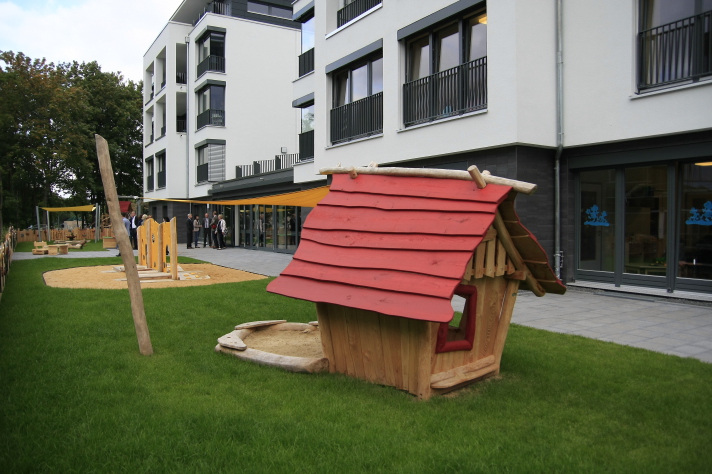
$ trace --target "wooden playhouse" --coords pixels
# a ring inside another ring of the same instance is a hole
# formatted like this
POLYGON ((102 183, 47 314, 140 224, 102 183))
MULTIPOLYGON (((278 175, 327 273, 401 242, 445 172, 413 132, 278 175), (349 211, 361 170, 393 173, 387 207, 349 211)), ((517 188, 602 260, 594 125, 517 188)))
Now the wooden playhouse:
POLYGON ((563 294, 566 288, 555 276, 546 254, 532 234, 520 222, 513 207, 517 191, 532 193, 536 186, 482 174, 473 166, 469 172, 383 168, 330 169, 321 172, 334 174, 329 193, 305 220, 300 245, 290 265, 267 288, 270 292, 315 302, 324 354, 332 371, 403 389, 423 399, 461 387, 480 378, 497 374, 518 289, 523 287, 542 297, 547 292, 563 294), (458 325, 450 325, 454 314, 451 303, 454 293, 465 298, 465 310, 458 325))

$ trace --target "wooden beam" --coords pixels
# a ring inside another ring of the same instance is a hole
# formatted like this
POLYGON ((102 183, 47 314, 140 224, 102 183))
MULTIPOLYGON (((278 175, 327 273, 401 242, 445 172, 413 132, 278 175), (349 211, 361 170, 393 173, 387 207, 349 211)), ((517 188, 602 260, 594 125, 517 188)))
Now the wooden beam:
POLYGON ((487 184, 483 176, 476 165, 471 165, 467 170, 479 189, 485 188, 487 184))
POLYGON ((526 282, 533 293, 538 296, 542 296, 545 294, 545 290, 540 286, 536 279, 532 276, 513 242, 499 211, 499 209, 495 215, 494 225, 499 234, 499 238, 513 263, 517 271, 526 271, 526 282))
POLYGON ((109 210, 111 224, 125 268, 133 318, 141 355, 152 355, 153 351, 146 319, 139 277, 132 247, 121 216, 120 207, 113 174, 108 145, 104 138, 97 134, 95 136, 98 159, 103 185, 109 210))
MULTIPOLYGON (((461 180, 472 181, 473 178, 468 171, 438 169, 416 168, 376 167, 352 167, 348 168, 336 167, 322 168, 318 171, 323 175, 334 174, 371 174, 397 176, 420 177, 424 177, 444 179, 457 179, 461 180)), ((484 181, 488 184, 497 184, 511 186, 515 191, 527 194, 533 194, 537 190, 537 185, 530 183, 488 175, 482 174, 484 181)))

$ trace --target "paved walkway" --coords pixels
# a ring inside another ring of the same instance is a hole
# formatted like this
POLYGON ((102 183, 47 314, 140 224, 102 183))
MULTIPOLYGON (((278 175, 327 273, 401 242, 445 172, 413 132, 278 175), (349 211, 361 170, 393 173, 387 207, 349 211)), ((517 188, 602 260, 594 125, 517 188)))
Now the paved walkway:
MULTIPOLYGON (((649 295, 577 288, 572 286, 564 296, 550 295, 540 298, 527 291, 521 291, 514 311, 512 323, 561 333, 572 334, 632 346, 683 357, 692 357, 712 364, 712 306, 707 302, 697 302, 674 300, 649 295)), ((277 276, 291 261, 291 254, 239 249, 214 250, 209 248, 189 249, 179 247, 179 255, 191 257, 229 268, 233 268, 269 276, 277 276)), ((15 253, 13 259, 18 260, 33 258, 80 258, 115 256, 116 250, 95 252, 76 252, 56 257, 34 256, 30 253, 15 253)), ((457 297, 452 306, 461 311, 465 301, 457 297)))

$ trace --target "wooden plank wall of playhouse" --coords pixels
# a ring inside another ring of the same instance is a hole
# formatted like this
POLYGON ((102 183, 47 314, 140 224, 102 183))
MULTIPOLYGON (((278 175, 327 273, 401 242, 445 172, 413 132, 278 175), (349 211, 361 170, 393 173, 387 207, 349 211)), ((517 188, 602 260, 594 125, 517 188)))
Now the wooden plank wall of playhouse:
POLYGON ((429 346, 431 326, 438 326, 433 323, 383 315, 378 313, 329 304, 319 303, 317 306, 323 350, 330 363, 330 371, 345 374, 372 382, 391 386, 408 391, 422 398, 427 398, 430 393, 430 351, 429 346))

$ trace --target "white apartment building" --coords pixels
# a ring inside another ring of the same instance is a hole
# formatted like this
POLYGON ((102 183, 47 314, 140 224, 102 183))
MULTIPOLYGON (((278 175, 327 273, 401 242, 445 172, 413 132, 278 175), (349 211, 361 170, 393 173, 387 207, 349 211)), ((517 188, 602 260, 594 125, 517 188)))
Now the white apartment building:
POLYGON ((712 0, 450 0, 298 0, 293 3, 294 20, 302 23, 302 45, 291 100, 301 113, 300 160, 294 167, 295 183, 324 183, 319 167, 363 166, 374 160, 380 165, 464 169, 473 164, 496 175, 539 184, 538 194, 517 199, 517 212, 553 259, 565 282, 587 285, 636 285, 672 291, 712 292, 712 165, 712 36, 712 0))
MULTIPOLYGON (((205 201, 226 197, 239 197, 244 188, 249 195, 268 194, 295 187, 290 172, 281 174, 272 187, 260 183, 262 189, 254 190, 255 185, 237 187, 230 184, 271 168, 289 168, 296 157, 299 113, 291 107, 291 88, 300 40, 299 24, 291 20, 292 10, 290 0, 228 0, 208 2, 201 0, 183 0, 144 56, 144 195, 148 198, 205 201), (212 197, 214 183, 221 183, 223 194, 212 197)), ((201 213, 214 209, 206 205, 172 201, 148 201, 149 211, 156 219, 179 217, 181 226, 188 212, 201 213)), ((230 226, 234 228, 234 212, 225 212, 230 226)))

